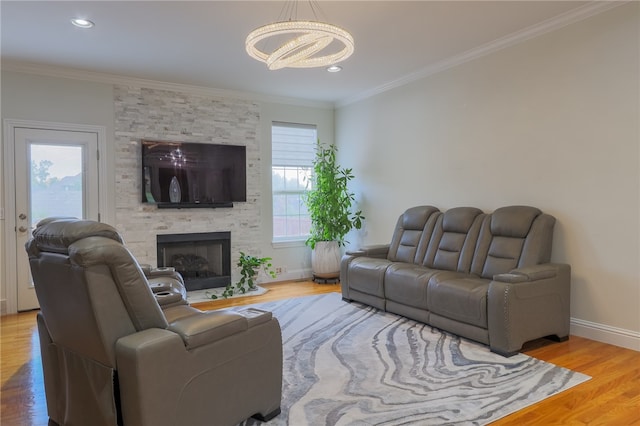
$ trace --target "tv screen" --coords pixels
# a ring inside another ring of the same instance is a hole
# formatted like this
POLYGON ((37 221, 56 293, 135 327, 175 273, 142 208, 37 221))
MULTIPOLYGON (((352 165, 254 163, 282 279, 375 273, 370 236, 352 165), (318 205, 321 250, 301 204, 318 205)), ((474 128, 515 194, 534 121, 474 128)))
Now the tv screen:
POLYGON ((167 142, 142 140, 142 202, 156 203, 161 207, 188 205, 214 206, 246 201, 246 146, 199 143, 167 142))

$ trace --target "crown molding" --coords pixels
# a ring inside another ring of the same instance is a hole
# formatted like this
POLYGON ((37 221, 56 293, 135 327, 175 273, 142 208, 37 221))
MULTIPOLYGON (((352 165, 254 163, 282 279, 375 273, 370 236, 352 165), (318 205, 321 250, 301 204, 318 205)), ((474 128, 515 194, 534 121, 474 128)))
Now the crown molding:
POLYGON ((523 42, 583 20, 634 0, 612 1, 603 0, 601 1, 593 1, 587 4, 544 21, 515 32, 436 63, 421 70, 354 96, 346 98, 335 103, 336 109, 374 96, 424 78, 487 55, 500 50, 523 42))
POLYGON ((151 89, 171 91, 195 95, 227 98, 257 102, 273 103, 329 109, 334 109, 334 103, 268 95, 258 93, 220 89, 209 87, 173 83, 114 74, 97 72, 33 63, 3 60, 1 66, 2 70, 6 71, 86 81, 98 83, 118 85, 140 87, 151 89))

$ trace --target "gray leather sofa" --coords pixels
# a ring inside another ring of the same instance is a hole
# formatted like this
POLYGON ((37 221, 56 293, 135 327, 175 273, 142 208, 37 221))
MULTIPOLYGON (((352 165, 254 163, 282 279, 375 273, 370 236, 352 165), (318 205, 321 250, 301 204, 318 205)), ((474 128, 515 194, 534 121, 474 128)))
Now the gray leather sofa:
POLYGON ((282 339, 278 321, 268 312, 252 309, 236 312, 220 310, 204 312, 187 305, 181 276, 170 271, 143 271, 126 247, 117 231, 107 224, 71 219, 42 221, 26 246, 36 292, 42 311, 37 315, 49 425, 130 425, 134 426, 193 425, 234 425, 251 416, 266 420, 280 413, 282 381, 282 339))
POLYGON ((451 333, 489 345, 492 351, 508 357, 517 353, 525 342, 543 337, 565 340, 569 337, 570 265, 550 262, 555 218, 530 206, 512 206, 500 208, 488 215, 473 207, 455 208, 442 212, 432 205, 409 208, 399 217, 390 244, 349 251, 342 257, 340 274, 343 300, 360 302, 428 324, 451 333))

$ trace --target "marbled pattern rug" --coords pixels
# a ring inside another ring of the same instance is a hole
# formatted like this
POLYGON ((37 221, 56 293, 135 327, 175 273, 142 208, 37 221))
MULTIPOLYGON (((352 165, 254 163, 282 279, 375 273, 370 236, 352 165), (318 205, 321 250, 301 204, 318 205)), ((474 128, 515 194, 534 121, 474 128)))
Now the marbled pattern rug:
MULTIPOLYGON (((588 380, 588 376, 521 354, 508 358, 490 352, 488 347, 438 330, 427 325, 356 303, 346 303, 335 293, 253 305, 271 311, 281 324, 284 350, 284 365, 282 413, 266 425, 313 425, 484 425, 588 380)), ((243 425, 262 424, 251 419, 243 425)))

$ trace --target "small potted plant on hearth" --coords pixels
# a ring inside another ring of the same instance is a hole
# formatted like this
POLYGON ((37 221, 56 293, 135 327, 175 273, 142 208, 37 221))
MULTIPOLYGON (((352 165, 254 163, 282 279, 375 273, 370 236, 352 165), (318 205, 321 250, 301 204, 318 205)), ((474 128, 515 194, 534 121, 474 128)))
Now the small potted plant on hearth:
POLYGON ((245 254, 244 252, 240 252, 240 256, 238 261, 237 266, 241 268, 240 272, 242 277, 236 284, 228 284, 223 292, 219 297, 214 294, 209 295, 213 299, 217 299, 221 297, 227 298, 238 293, 243 294, 249 291, 257 290, 257 286, 255 282, 261 269, 268 275, 273 278, 276 278, 276 272, 272 269, 271 257, 264 257, 260 258, 255 256, 245 254))
POLYGON ((336 158, 337 149, 336 145, 322 146, 318 140, 313 167, 312 184, 304 199, 311 218, 311 225, 310 236, 305 242, 312 250, 312 267, 314 279, 326 282, 338 278, 340 270, 340 246, 345 245, 345 235, 354 228, 360 230, 364 217, 361 211, 352 212, 352 206, 355 200, 355 194, 348 191, 348 182, 354 178, 351 168, 344 168, 339 165, 336 158))

